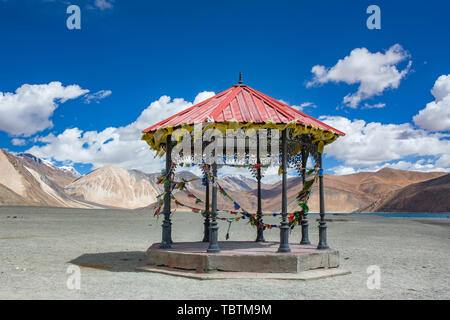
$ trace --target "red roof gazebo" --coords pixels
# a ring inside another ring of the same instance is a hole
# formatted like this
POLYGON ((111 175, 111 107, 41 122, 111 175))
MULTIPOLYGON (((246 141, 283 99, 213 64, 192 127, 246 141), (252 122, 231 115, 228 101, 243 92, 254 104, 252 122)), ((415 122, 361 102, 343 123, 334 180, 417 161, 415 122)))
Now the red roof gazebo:
MULTIPOLYGON (((287 168, 290 163, 298 168, 303 178, 303 191, 306 203, 312 184, 306 181, 306 165, 309 154, 315 159, 317 173, 316 178, 319 182, 320 198, 319 249, 327 249, 323 183, 322 154, 325 145, 333 142, 344 133, 242 83, 240 76, 239 83, 216 95, 143 130, 142 138, 161 156, 166 153, 166 168, 165 175, 170 183, 165 183, 163 235, 160 248, 170 248, 172 243, 171 234, 171 192, 174 155, 178 156, 179 149, 173 148, 186 137, 195 144, 200 138, 201 144, 199 148, 193 147, 192 162, 205 165, 206 147, 201 139, 208 130, 214 130, 215 157, 210 166, 212 170, 204 173, 211 177, 211 181, 207 180, 206 188, 204 241, 209 241, 208 252, 213 253, 221 252, 218 245, 217 204, 217 160, 219 156, 224 159, 223 153, 228 155, 230 149, 226 149, 225 143, 229 130, 236 130, 240 129, 244 132, 255 132, 254 138, 243 137, 244 150, 238 151, 233 144, 232 153, 244 153, 247 161, 254 161, 252 165, 258 184, 258 206, 255 217, 257 232, 256 241, 264 241, 263 231, 261 199, 261 169, 263 158, 273 157, 279 155, 274 151, 281 150, 280 167, 282 178, 282 199, 279 252, 290 252, 288 239, 289 223, 287 219, 287 168), (261 145, 266 137, 270 142, 270 152, 261 153, 261 145), (209 207, 209 196, 210 182, 212 187, 212 211, 209 207), (219 139, 220 132, 224 135, 224 140, 219 139), (281 141, 276 140, 281 131, 281 141), (195 128, 200 126, 200 131, 195 128)), ((302 244, 309 244, 307 213, 302 208, 299 215, 302 228, 302 244)), ((190 150, 185 150, 181 156, 191 155, 190 150)))
POLYGON ((193 124, 210 121, 211 119, 215 122, 225 122, 236 121, 240 123, 265 123, 269 121, 279 124, 286 124, 295 120, 297 124, 301 124, 310 127, 314 127, 340 135, 344 135, 344 133, 302 112, 268 96, 244 84, 238 84, 206 100, 172 116, 142 131, 147 133, 171 126, 175 128, 187 124, 193 124))

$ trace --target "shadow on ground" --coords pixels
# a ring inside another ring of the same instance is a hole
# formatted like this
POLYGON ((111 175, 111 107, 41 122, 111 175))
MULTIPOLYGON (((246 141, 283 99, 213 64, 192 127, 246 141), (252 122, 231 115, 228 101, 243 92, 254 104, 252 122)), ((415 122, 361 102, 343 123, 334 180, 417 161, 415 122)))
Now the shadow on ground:
POLYGON ((114 252, 100 253, 84 254, 68 262, 75 265, 76 265, 83 269, 84 268, 103 270, 114 272, 137 272, 135 268, 141 265, 146 261, 147 257, 145 252, 135 251, 127 251, 123 252, 114 252))

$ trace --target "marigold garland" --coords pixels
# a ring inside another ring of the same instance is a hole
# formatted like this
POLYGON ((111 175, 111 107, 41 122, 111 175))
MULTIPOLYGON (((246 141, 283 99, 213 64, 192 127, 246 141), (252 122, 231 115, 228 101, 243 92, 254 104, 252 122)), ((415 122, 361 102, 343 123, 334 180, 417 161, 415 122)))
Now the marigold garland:
MULTIPOLYGON (((302 124, 298 124, 296 119, 286 124, 277 124, 272 120, 268 119, 265 123, 241 123, 236 121, 218 122, 204 122, 202 128, 202 134, 209 129, 216 129, 225 134, 228 129, 234 130, 239 129, 254 129, 258 130, 263 129, 276 129, 280 131, 287 129, 292 129, 292 136, 295 137, 304 134, 310 134, 313 138, 312 143, 317 145, 318 151, 319 153, 323 153, 324 146, 333 142, 338 138, 338 134, 333 132, 324 130, 313 126, 307 126, 302 124)), ((173 134, 178 142, 180 142, 183 135, 179 132, 192 132, 194 129, 194 124, 190 124, 186 123, 178 127, 168 126, 164 128, 160 128, 155 131, 144 133, 140 139, 147 142, 151 149, 157 152, 157 156, 162 157, 165 153, 166 149, 165 144, 167 137, 173 134)), ((200 138, 195 136, 194 140, 200 138)))

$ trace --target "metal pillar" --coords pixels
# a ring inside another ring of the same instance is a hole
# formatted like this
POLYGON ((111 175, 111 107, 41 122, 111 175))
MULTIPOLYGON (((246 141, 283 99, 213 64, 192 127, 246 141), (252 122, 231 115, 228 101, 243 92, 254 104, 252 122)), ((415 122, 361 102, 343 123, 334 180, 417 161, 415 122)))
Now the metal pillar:
POLYGON ((204 231, 204 236, 202 242, 209 242, 209 236, 210 216, 210 197, 209 195, 210 185, 206 170, 205 171, 206 180, 205 191, 205 212, 204 231))
POLYGON ((209 234, 209 246, 207 250, 208 253, 216 253, 220 252, 218 244, 218 229, 219 229, 216 218, 217 216, 217 187, 216 183, 217 179, 217 165, 215 161, 212 165, 212 211, 210 224, 209 229, 210 233, 209 234))
POLYGON ((319 154, 319 185, 320 207, 320 211, 319 234, 319 243, 317 249, 328 249, 326 234, 327 225, 325 221, 325 215, 324 194, 323 175, 322 154, 319 154))
POLYGON ((282 154, 282 162, 281 166, 282 170, 282 208, 281 212, 282 220, 280 226, 280 245, 277 251, 281 253, 286 253, 291 251, 289 247, 289 227, 287 219, 287 129, 282 130, 282 146, 281 150, 282 154))
POLYGON ((164 210, 163 208, 164 220, 162 226, 162 240, 160 246, 160 248, 166 249, 171 247, 172 242, 171 237, 171 221, 170 217, 171 211, 171 175, 172 163, 171 154, 172 150, 171 135, 168 135, 166 139, 166 172, 169 183, 165 183, 164 186, 165 193, 164 198, 164 210))
MULTIPOLYGON (((263 242, 265 241, 263 232, 263 228, 259 225, 263 224, 262 211, 262 207, 261 186, 261 168, 258 167, 257 170, 257 177, 256 175, 257 181, 257 210, 256 214, 258 223, 257 228, 257 236, 255 241, 258 242, 263 242)), ((261 164, 260 155, 260 144, 259 133, 257 130, 256 134, 257 142, 257 164, 261 164)))
MULTIPOLYGON (((301 225, 301 229, 302 237, 300 243, 302 245, 307 245, 311 244, 309 240, 309 231, 308 233, 309 224, 306 215, 302 220, 301 225)), ((308 152, 302 148, 301 154, 302 158, 302 178, 303 186, 305 185, 306 179, 306 168, 308 156, 308 152)))

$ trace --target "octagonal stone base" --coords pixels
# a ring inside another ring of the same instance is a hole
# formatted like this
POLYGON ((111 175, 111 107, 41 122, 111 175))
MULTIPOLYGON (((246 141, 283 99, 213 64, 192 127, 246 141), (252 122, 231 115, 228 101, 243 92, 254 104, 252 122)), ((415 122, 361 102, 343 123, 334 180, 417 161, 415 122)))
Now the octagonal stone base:
MULTIPOLYGON (((339 267, 339 252, 333 249, 317 250, 315 245, 308 245, 290 244, 291 253, 277 253, 279 242, 269 242, 259 243, 247 241, 227 241, 219 243, 221 253, 207 253, 208 243, 200 242, 185 242, 173 243, 171 249, 159 249, 160 243, 153 244, 147 251, 148 259, 146 266, 141 266, 142 270, 153 271, 157 269, 165 270, 169 268, 176 271, 193 270, 198 274, 224 272, 247 273, 298 274, 307 271, 319 269, 334 269, 339 267)), ((334 275, 336 270, 330 270, 334 275)))

